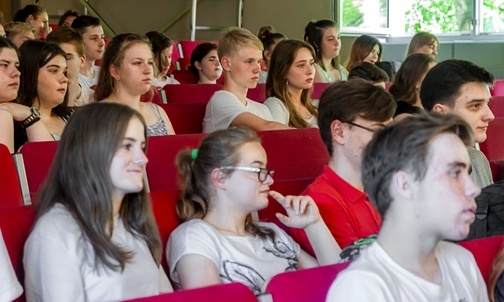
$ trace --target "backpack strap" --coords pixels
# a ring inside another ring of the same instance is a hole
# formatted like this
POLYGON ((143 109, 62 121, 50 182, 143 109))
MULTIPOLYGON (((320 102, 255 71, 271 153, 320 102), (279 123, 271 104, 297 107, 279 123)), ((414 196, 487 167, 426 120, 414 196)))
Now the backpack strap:
POLYGON ((484 199, 482 200, 478 200, 478 203, 477 208, 475 214, 475 222, 474 220, 475 228, 476 238, 485 238, 487 234, 489 204, 489 200, 488 199, 484 199))

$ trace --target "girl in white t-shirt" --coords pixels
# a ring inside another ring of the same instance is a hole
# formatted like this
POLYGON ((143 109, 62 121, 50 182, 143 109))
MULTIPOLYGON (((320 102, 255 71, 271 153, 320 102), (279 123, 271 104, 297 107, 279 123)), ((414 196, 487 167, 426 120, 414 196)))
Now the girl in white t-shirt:
POLYGON ((268 97, 264 103, 270 110, 272 116, 275 121, 291 127, 297 128, 318 127, 317 122, 317 110, 310 100, 310 95, 314 80, 315 74, 315 69, 314 64, 315 53, 313 49, 308 43, 297 40, 285 40, 278 44, 271 58, 269 75, 266 85, 266 96, 268 97))
POLYGON ((180 219, 186 221, 171 234, 167 247, 167 259, 169 263, 171 279, 180 287, 186 289, 222 283, 240 282, 248 286, 257 295, 263 292, 266 284, 274 275, 287 271, 339 262, 340 249, 320 217, 317 207, 309 196, 283 196, 278 192, 270 191, 274 171, 267 168, 267 159, 265 151, 255 133, 247 128, 235 128, 213 132, 204 139, 198 150, 189 150, 178 153, 177 164, 183 183, 181 199, 177 205, 177 211, 180 219), (276 218, 289 227, 303 228, 307 233, 318 259, 314 259, 301 249, 283 230, 273 223, 253 223, 248 216, 253 212, 267 207, 269 195, 285 208, 288 216, 278 213, 276 218))
POLYGON ((142 115, 127 106, 107 103, 92 103, 78 110, 65 129, 46 183, 41 193, 37 222, 25 245, 24 258, 26 296, 28 301, 116 301, 173 291, 161 264, 162 248, 158 230, 145 189, 143 176, 147 159, 144 153, 146 145, 146 125, 142 115))

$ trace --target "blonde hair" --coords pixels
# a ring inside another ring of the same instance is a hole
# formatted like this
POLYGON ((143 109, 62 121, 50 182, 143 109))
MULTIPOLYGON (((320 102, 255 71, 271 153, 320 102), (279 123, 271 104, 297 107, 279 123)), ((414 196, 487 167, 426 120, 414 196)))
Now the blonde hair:
POLYGON ((242 47, 247 46, 255 46, 259 50, 263 51, 263 45, 259 38, 247 29, 241 28, 232 27, 224 31, 223 35, 219 41, 218 50, 218 55, 220 59, 224 56, 229 56, 239 51, 242 47))
POLYGON ((7 38, 10 39, 15 38, 13 37, 17 35, 26 32, 35 32, 35 29, 29 24, 25 22, 19 22, 13 21, 4 25, 4 29, 6 33, 7 38))

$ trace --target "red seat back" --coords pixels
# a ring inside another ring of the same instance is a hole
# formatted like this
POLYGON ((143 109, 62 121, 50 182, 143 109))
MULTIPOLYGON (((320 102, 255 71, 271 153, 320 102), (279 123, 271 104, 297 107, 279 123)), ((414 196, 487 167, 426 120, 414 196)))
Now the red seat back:
POLYGON ((179 151, 187 149, 192 149, 198 147, 204 136, 203 134, 182 134, 178 135, 149 137, 148 141, 147 156, 149 160, 146 169, 150 190, 151 192, 162 191, 173 191, 178 190, 177 180, 178 178, 178 173, 175 164, 175 158, 179 151))
POLYGON ((504 236, 500 235, 502 236, 497 236, 467 241, 459 242, 459 244, 470 251, 473 255, 484 279, 487 284, 489 279, 494 259, 496 257, 502 246, 504 241, 504 236))
POLYGON ((493 96, 490 104, 490 108, 493 113, 495 116, 496 117, 504 117, 504 96, 493 96))
POLYGON ((30 195, 35 196, 44 182, 48 174, 57 150, 58 142, 56 141, 48 141, 46 142, 29 142, 23 145, 20 151, 23 157, 30 195))
POLYGON ((194 104, 168 104, 160 105, 165 111, 170 119, 173 127, 176 134, 189 134, 202 133, 202 124, 206 109, 206 104, 202 103, 196 103, 194 104))
POLYGON ((183 69, 181 70, 175 70, 173 73, 174 78, 182 84, 197 84, 197 80, 198 81, 195 75, 192 71, 183 69))
POLYGON ((314 83, 313 86, 312 94, 311 94, 310 98, 316 100, 320 99, 321 96, 323 92, 331 83, 314 83))
POLYGON ((496 80, 493 87, 490 90, 492 96, 504 96, 504 80, 496 80))
POLYGON ((257 84, 256 88, 248 89, 247 98, 249 98, 251 100, 262 103, 266 100, 265 84, 257 84))
POLYGON ((172 46, 173 44, 172 51, 172 62, 170 67, 167 73, 169 75, 171 75, 174 71, 178 69, 177 64, 178 59, 181 57, 180 54, 178 46, 179 46, 177 42, 173 40, 172 41, 172 46))
POLYGON ((228 284, 223 284, 212 286, 195 289, 185 290, 179 291, 172 293, 149 297, 130 300, 127 301, 131 302, 179 302, 194 301, 217 302, 234 302, 238 301, 243 302, 257 302, 257 299, 251 290, 244 285, 239 283, 232 283, 228 284))
POLYGON ((19 206, 23 205, 22 195, 14 162, 12 157, 6 145, 0 144, 0 208, 4 207, 15 206, 19 206))
POLYGON ((181 71, 182 70, 188 70, 189 66, 191 65, 190 60, 190 56, 189 58, 183 57, 185 58, 179 58, 177 61, 179 65, 181 71))
POLYGON ((213 94, 217 91, 222 90, 222 85, 218 84, 183 84, 179 85, 166 85, 163 89, 166 94, 168 104, 175 103, 208 103, 213 94))
POLYGON ((268 284, 266 291, 271 294, 275 302, 309 301, 312 302, 325 302, 328 291, 337 274, 347 268, 350 263, 345 263, 332 265, 283 273, 275 276, 271 280, 268 284))
MULTIPOLYGON (((0 227, 3 237, 12 265, 21 284, 23 284, 24 277, 24 273, 22 261, 23 257, 24 245, 34 224, 36 215, 31 206, 18 206, 20 207, 15 207, 0 209, 0 227)), ((25 301, 24 295, 23 295, 15 301, 25 301)))
POLYGON ((157 104, 163 104, 163 101, 160 90, 161 90, 161 87, 156 87, 152 86, 150 90, 141 96, 141 102, 151 102, 157 104))
POLYGON ((319 130, 315 128, 307 128, 301 129, 268 131, 258 132, 262 140, 262 144, 266 151, 268 158, 268 166, 277 171, 274 178, 276 181, 285 180, 293 180, 300 179, 315 178, 321 174, 323 166, 329 162, 329 156, 326 148, 320 137, 319 130))
POLYGON ((501 138, 504 131, 504 117, 496 117, 489 125, 487 131, 487 138, 485 142, 480 143, 480 148, 490 162, 491 163, 492 173, 493 179, 496 180, 500 179, 500 171, 502 166, 504 162, 504 142, 501 138))

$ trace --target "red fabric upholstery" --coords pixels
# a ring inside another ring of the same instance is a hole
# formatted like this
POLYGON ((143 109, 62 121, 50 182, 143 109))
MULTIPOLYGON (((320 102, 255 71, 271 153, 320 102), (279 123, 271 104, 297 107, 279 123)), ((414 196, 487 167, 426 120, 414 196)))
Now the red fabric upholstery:
POLYGON ((157 87, 151 86, 151 89, 147 92, 141 96, 141 102, 152 102, 156 104, 162 104, 163 102, 162 97, 160 92, 161 88, 162 87, 157 87))
POLYGON ((392 82, 385 82, 385 89, 387 92, 392 84, 392 82))
POLYGON ((182 84, 180 85, 167 85, 162 89, 165 91, 168 103, 208 103, 212 95, 217 91, 222 90, 222 85, 218 84, 182 84))
POLYGON ((311 99, 317 100, 321 98, 320 97, 325 89, 329 86, 330 86, 330 83, 314 83, 312 92, 311 97, 311 99))
POLYGON ((181 70, 175 70, 173 73, 174 78, 182 84, 197 84, 197 80, 198 81, 194 73, 193 72, 188 70, 183 69, 181 70))
POLYGON ((206 109, 206 104, 202 103, 198 103, 194 104, 168 104, 160 105, 166 112, 174 128, 176 134, 187 134, 202 133, 202 124, 206 109))
MULTIPOLYGON (((23 157, 30 195, 35 196, 48 174, 56 152, 58 144, 58 141, 48 141, 46 142, 29 142, 23 145, 21 149, 21 153, 23 157)), ((36 204, 36 200, 32 200, 32 204, 36 204)))
POLYGON ((0 144, 0 208, 12 206, 19 206, 23 205, 21 190, 19 185, 18 176, 12 156, 8 149, 6 145, 0 144))
POLYGON ((167 73, 169 75, 171 75, 174 71, 178 69, 177 62, 177 60, 181 57, 180 54, 178 44, 176 41, 172 40, 172 46, 173 44, 172 51, 172 63, 167 73))
POLYGON ((247 98, 248 98, 254 101, 262 103, 266 100, 265 84, 257 84, 257 86, 256 87, 252 89, 248 89, 247 98))
POLYGON ((459 244, 470 251, 474 256, 477 264, 481 272, 484 279, 487 284, 489 279, 494 259, 496 257, 502 246, 504 241, 504 236, 500 235, 502 236, 497 236, 473 240, 461 242, 459 244))
POLYGON ((504 95, 502 96, 496 96, 492 97, 492 100, 490 104, 490 108, 495 116, 496 117, 504 117, 504 95))
POLYGON ((188 70, 189 66, 191 65, 190 62, 190 58, 185 57, 183 58, 179 58, 177 61, 179 65, 181 71, 182 70, 188 70))
POLYGON ((203 134, 184 134, 182 135, 161 136, 153 137, 149 137, 148 141, 147 156, 149 160, 146 169, 150 190, 151 192, 162 191, 173 191, 178 189, 177 182, 178 174, 175 163, 176 154, 181 150, 197 148, 204 136, 203 134))
MULTIPOLYGON (((2 234, 12 265, 21 284, 23 284, 24 276, 23 264, 22 264, 24 245, 33 226, 36 216, 34 210, 29 206, 18 206, 20 207, 15 207, 0 209, 0 227, 2 234)), ((25 301, 24 293, 22 296, 14 301, 25 301)))
POLYGON ((504 164, 504 142, 501 138, 502 134, 504 131, 504 117, 496 117, 489 125, 487 131, 487 137, 486 141, 480 144, 480 150, 484 153, 491 164, 493 180, 497 181, 500 177, 500 171, 504 164))
POLYGON ((309 301, 312 302, 325 302, 327 293, 331 285, 338 273, 347 268, 350 263, 337 264, 333 265, 301 270, 279 274, 272 278, 267 287, 266 291, 272 294, 273 300, 277 302, 309 301))
POLYGON ((492 96, 504 96, 504 80, 496 80, 493 87, 490 90, 492 96))
POLYGON ((329 156, 326 148, 320 137, 318 129, 314 128, 308 128, 304 129, 282 130, 258 132, 262 140, 262 144, 266 151, 268 158, 268 167, 276 170, 275 181, 315 178, 321 174, 323 166, 329 162, 329 156))
POLYGON ((237 301, 244 302, 256 302, 258 301, 251 290, 244 285, 239 283, 231 283, 229 284, 225 284, 195 289, 178 291, 173 293, 143 298, 128 300, 130 302, 179 302, 194 301, 217 302, 233 302, 237 301))

